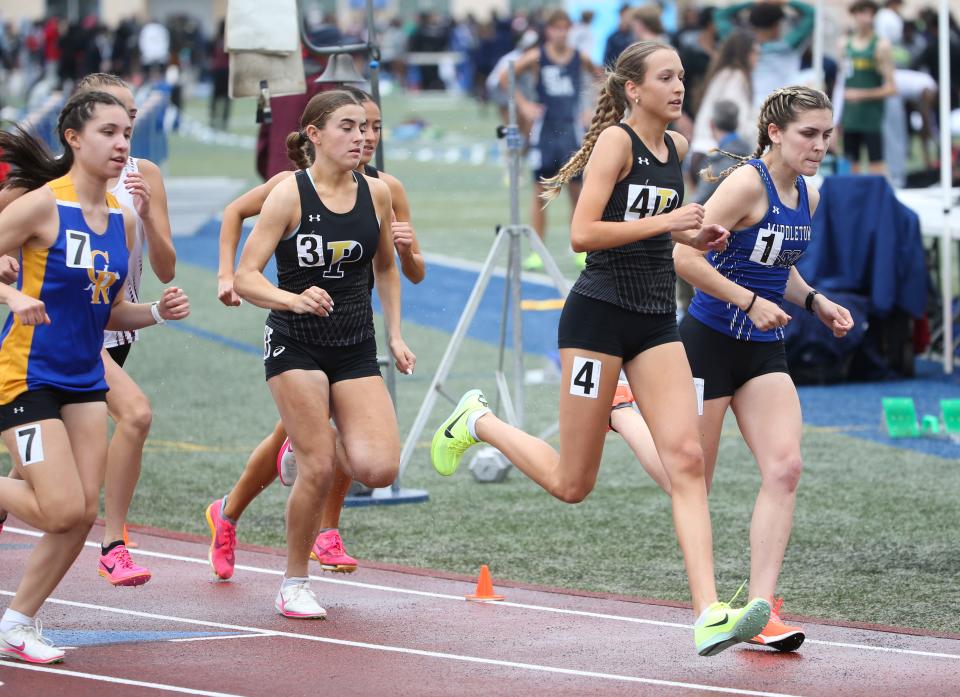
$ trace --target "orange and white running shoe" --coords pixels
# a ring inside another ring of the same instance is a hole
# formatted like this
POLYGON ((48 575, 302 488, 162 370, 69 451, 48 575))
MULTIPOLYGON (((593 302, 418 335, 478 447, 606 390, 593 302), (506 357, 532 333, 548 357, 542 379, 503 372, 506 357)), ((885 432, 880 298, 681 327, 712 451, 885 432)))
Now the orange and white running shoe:
POLYGON ((356 571, 358 564, 357 560, 347 554, 343 546, 343 542, 338 530, 333 529, 319 533, 311 550, 311 558, 319 562, 323 570, 341 573, 351 573, 356 571))
POLYGON ((748 643, 768 646, 782 652, 797 651, 805 640, 805 635, 801 627, 786 625, 782 620, 779 613, 783 603, 783 598, 777 598, 771 610, 769 621, 761 632, 748 643))
MULTIPOLYGON (((618 409, 625 408, 631 408, 634 403, 634 396, 628 382, 621 380, 618 383, 612 403, 611 408, 611 412, 618 409)), ((612 421, 608 418, 607 432, 613 431, 612 425, 612 421)))

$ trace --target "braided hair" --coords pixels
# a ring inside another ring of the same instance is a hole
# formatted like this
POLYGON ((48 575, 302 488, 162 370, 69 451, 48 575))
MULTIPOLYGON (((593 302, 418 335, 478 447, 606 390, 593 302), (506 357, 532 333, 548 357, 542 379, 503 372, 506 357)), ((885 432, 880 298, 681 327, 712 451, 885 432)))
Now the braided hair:
POLYGON ((707 182, 716 182, 726 177, 749 160, 760 158, 772 144, 769 134, 769 126, 772 124, 783 130, 798 119, 801 114, 813 110, 832 110, 832 104, 826 94, 819 90, 804 86, 791 86, 775 90, 765 100, 761 108, 758 123, 758 145, 753 154, 747 157, 738 155, 716 148, 711 149, 738 162, 714 176, 708 167, 700 171, 700 177, 707 182))
POLYGON ((11 132, 0 131, 0 160, 13 166, 13 170, 0 186, 7 189, 18 188, 33 190, 67 174, 74 164, 74 154, 65 137, 66 130, 81 131, 86 123, 93 118, 97 105, 118 106, 126 112, 126 108, 116 97, 101 91, 89 91, 75 94, 67 101, 59 114, 57 132, 64 153, 56 158, 42 141, 17 124, 11 132))
POLYGON ((646 71, 646 59, 658 50, 675 50, 672 46, 658 41, 640 41, 632 44, 621 53, 612 71, 608 70, 599 97, 595 112, 580 149, 563 165, 555 176, 540 180, 545 190, 540 196, 548 203, 558 195, 562 186, 582 171, 586 165, 601 132, 620 121, 627 110, 628 102, 625 91, 625 85, 629 81, 639 85, 643 82, 646 71))

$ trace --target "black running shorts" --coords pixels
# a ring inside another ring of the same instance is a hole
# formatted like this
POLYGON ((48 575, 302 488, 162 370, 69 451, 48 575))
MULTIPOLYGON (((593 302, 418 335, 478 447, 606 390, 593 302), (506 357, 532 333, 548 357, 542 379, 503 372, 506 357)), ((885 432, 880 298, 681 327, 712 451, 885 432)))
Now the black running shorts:
POLYGON ((319 370, 324 372, 331 384, 344 380, 381 375, 377 358, 376 340, 373 336, 357 344, 346 346, 318 346, 298 341, 266 326, 265 330, 264 357, 265 371, 267 380, 281 373, 292 370, 319 370))
POLYGON ((575 292, 569 292, 563 308, 558 329, 558 348, 578 348, 621 357, 625 363, 643 352, 661 344, 680 341, 675 314, 643 314, 631 311, 610 303, 586 297, 575 292))
POLYGON ((49 419, 61 419, 61 408, 68 404, 98 402, 106 402, 106 390, 79 392, 48 388, 40 388, 23 392, 8 404, 0 406, 0 432, 28 423, 49 419))
POLYGON ((694 378, 704 379, 703 399, 707 400, 730 396, 751 379, 765 374, 782 372, 788 373, 784 342, 780 340, 771 342, 745 341, 728 336, 708 327, 687 313, 680 324, 679 330, 694 378))
POLYGON ((843 134, 844 155, 854 163, 858 163, 860 160, 861 148, 866 147, 869 163, 883 162, 883 134, 879 132, 847 132, 843 134))

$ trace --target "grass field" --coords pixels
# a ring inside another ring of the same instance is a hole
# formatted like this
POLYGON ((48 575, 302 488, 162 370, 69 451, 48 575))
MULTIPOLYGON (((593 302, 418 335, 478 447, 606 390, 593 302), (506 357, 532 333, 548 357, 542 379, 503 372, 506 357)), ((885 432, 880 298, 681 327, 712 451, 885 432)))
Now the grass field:
MULTIPOLYGON (((651 483, 616 434, 609 435, 596 490, 583 504, 560 504, 515 471, 501 484, 479 485, 465 471, 449 479, 433 474, 427 451, 426 431, 402 484, 430 490, 428 504, 347 510, 342 527, 349 552, 364 559, 472 573, 488 562, 496 578, 687 601, 688 591, 666 497, 651 483)), ((960 471, 956 461, 911 452, 808 426, 804 439, 805 468, 798 499, 795 529, 778 589, 787 599, 786 612, 958 632, 960 623, 953 612, 960 567, 958 550, 960 471)), ((252 448, 272 428, 277 414, 263 381, 262 363, 255 351, 261 341, 263 312, 254 308, 226 309, 216 301, 216 279, 210 270, 181 261, 176 280, 190 293, 194 312, 184 328, 149 329, 130 357, 129 370, 154 401, 155 417, 130 521, 204 534, 203 507, 230 489, 252 448), (246 351, 188 333, 193 326, 251 347, 246 351)), ((507 196, 500 165, 458 165, 391 158, 387 149, 387 168, 403 180, 410 193, 416 230, 426 251, 480 261, 490 245, 494 224, 506 222, 507 196)), ((748 524, 760 476, 732 420, 723 439, 711 505, 720 595, 732 595, 749 571, 748 524)), ((436 126, 430 138, 489 140, 494 124, 471 105, 433 100, 405 102, 394 96, 384 106, 388 120, 413 115, 412 107, 436 126)), ((440 331, 406 322, 404 336, 418 356, 417 375, 399 378, 398 404, 402 434, 408 430, 449 337, 440 331)), ((169 175, 231 175, 253 179, 252 153, 173 138, 169 175)), ((282 546, 284 489, 277 485, 264 493, 243 516, 238 533, 242 542, 282 546)), ((492 393, 496 347, 468 339, 447 387, 452 394, 476 385, 492 393)), ((555 419, 558 397, 556 385, 530 386, 527 399, 528 427, 535 432, 555 419)), ((566 205, 550 207, 555 224, 547 241, 570 277, 574 269, 566 253, 566 205)), ((238 129, 250 132, 252 108, 241 102, 234 118, 238 129)), ((143 297, 155 297, 159 285, 149 280, 143 297)), ((434 425, 449 408, 442 403, 434 415, 434 425)), ((543 357, 529 356, 528 365, 536 367, 543 357)), ((191 106, 200 117, 203 105, 191 106)))

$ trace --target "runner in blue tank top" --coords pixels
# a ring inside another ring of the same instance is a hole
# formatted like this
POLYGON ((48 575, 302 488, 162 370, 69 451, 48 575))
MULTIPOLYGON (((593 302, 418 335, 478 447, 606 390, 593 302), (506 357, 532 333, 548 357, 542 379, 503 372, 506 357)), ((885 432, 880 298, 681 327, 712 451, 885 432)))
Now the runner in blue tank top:
POLYGON ((106 384, 101 356, 104 329, 128 331, 187 316, 190 304, 178 288, 168 288, 158 303, 144 304, 129 302, 122 291, 137 222, 130 211, 121 209, 105 185, 120 174, 128 160, 131 120, 124 104, 106 92, 92 91, 73 96, 62 109, 57 127, 65 155, 53 159, 44 146, 22 130, 0 134, 4 159, 19 165, 4 185, 28 191, 0 212, 0 254, 18 254, 21 266, 16 289, 0 284, 0 301, 11 309, 0 343, 0 434, 22 481, 0 478, 0 507, 45 533, 31 554, 18 590, 0 621, 0 656, 31 663, 60 662, 65 654, 42 638, 34 617, 79 554, 96 517, 107 454, 106 384))
MULTIPOLYGON (((531 211, 531 224, 542 240, 546 233, 546 214, 541 197, 544 191, 543 180, 554 177, 567 160, 580 148, 584 130, 581 122, 584 73, 594 75, 597 71, 590 58, 568 45, 568 36, 572 23, 566 11, 557 9, 548 16, 544 30, 544 42, 542 46, 529 49, 516 62, 515 71, 518 76, 528 71, 536 71, 538 103, 532 102, 525 98, 520 90, 515 91, 517 109, 532 125, 528 158, 534 177, 533 201, 531 211)), ((572 209, 575 205, 582 187, 582 180, 578 177, 567 184, 572 209)), ((531 253, 524 262, 524 268, 530 270, 543 268, 542 261, 536 253, 531 253)), ((581 269, 586 257, 580 253, 576 258, 581 269)), ((507 87, 508 75, 502 77, 502 87, 507 87)))
MULTIPOLYGON (((743 435, 761 470, 761 486, 754 509, 750 533, 751 556, 750 595, 772 601, 791 528, 798 481, 802 467, 800 448, 802 417, 797 393, 787 369, 782 329, 791 318, 781 306, 785 299, 815 314, 839 338, 854 326, 848 311, 807 286, 794 266, 811 240, 811 219, 820 197, 816 190, 808 190, 803 177, 814 175, 833 135, 832 107, 825 94, 802 86, 777 90, 764 101, 759 122, 759 147, 751 159, 738 158, 741 162, 720 175, 726 177, 705 206, 705 221, 722 225, 733 231, 727 249, 704 255, 680 245, 673 250, 678 274, 698 289, 679 330, 695 377, 702 381, 703 403, 701 428, 709 485, 716 463, 722 426, 727 409, 732 407, 743 435)), ((644 420, 631 409, 617 409, 611 413, 611 425, 624 437, 652 477, 669 493, 671 489, 644 420)), ((784 652, 798 649, 806 637, 800 627, 786 625, 778 615, 782 599, 775 604, 768 623, 752 641, 784 652)))

